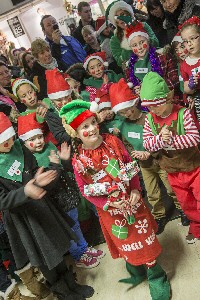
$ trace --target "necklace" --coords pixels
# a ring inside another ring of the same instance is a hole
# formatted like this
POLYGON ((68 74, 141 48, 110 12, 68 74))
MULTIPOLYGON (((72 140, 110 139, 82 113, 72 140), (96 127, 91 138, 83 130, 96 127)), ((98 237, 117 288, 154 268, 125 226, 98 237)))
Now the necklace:
MULTIPOLYGON (((161 67, 161 63, 157 53, 155 47, 150 46, 149 51, 149 59, 152 67, 152 71, 155 72, 156 72, 161 76, 163 77, 163 71, 161 67)), ((133 84, 135 86, 141 85, 141 80, 137 77, 135 76, 135 72, 134 67, 139 58, 138 57, 134 52, 131 56, 130 61, 130 80, 133 84)))

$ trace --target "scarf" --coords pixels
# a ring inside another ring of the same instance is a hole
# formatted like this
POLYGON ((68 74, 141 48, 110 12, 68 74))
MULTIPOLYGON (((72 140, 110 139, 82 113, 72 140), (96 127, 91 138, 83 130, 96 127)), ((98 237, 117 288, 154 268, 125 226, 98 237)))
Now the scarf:
POLYGON ((58 68, 58 64, 55 58, 53 58, 51 63, 49 64, 44 64, 39 61, 38 62, 41 66, 48 70, 52 70, 56 68, 58 68))

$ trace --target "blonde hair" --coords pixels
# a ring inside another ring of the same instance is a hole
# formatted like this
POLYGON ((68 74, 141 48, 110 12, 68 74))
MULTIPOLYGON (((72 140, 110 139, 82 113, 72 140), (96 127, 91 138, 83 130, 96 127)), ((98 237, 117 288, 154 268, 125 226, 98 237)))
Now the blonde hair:
POLYGON ((39 38, 35 40, 31 43, 31 45, 32 55, 36 58, 38 58, 38 54, 43 53, 48 47, 48 49, 50 48, 48 43, 44 40, 40 38, 39 38))
POLYGON ((95 29, 90 25, 86 25, 82 28, 81 33, 82 35, 86 33, 87 31, 87 33, 90 32, 95 32, 95 29))

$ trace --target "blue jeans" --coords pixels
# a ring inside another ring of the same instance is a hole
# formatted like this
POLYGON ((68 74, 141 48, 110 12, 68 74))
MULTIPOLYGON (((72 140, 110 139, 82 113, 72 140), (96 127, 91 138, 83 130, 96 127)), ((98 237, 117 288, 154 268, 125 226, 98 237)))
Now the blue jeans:
POLYGON ((69 251, 74 260, 79 261, 81 257, 86 251, 88 247, 88 244, 85 239, 82 233, 78 219, 78 210, 79 209, 75 208, 66 213, 75 221, 75 224, 72 228, 76 234, 79 239, 79 240, 76 244, 76 242, 72 240, 70 243, 70 246, 69 251))

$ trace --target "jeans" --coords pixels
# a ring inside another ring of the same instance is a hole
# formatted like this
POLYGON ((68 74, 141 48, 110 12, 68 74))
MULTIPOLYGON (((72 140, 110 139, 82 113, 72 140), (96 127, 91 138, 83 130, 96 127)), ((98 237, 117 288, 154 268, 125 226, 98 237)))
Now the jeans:
POLYGON ((75 208, 71 210, 66 213, 75 221, 75 225, 72 228, 76 234, 79 239, 79 240, 77 243, 72 240, 70 243, 70 246, 69 251, 74 260, 79 261, 81 257, 86 251, 88 247, 88 244, 85 239, 82 233, 78 219, 78 210, 79 209, 75 208))

